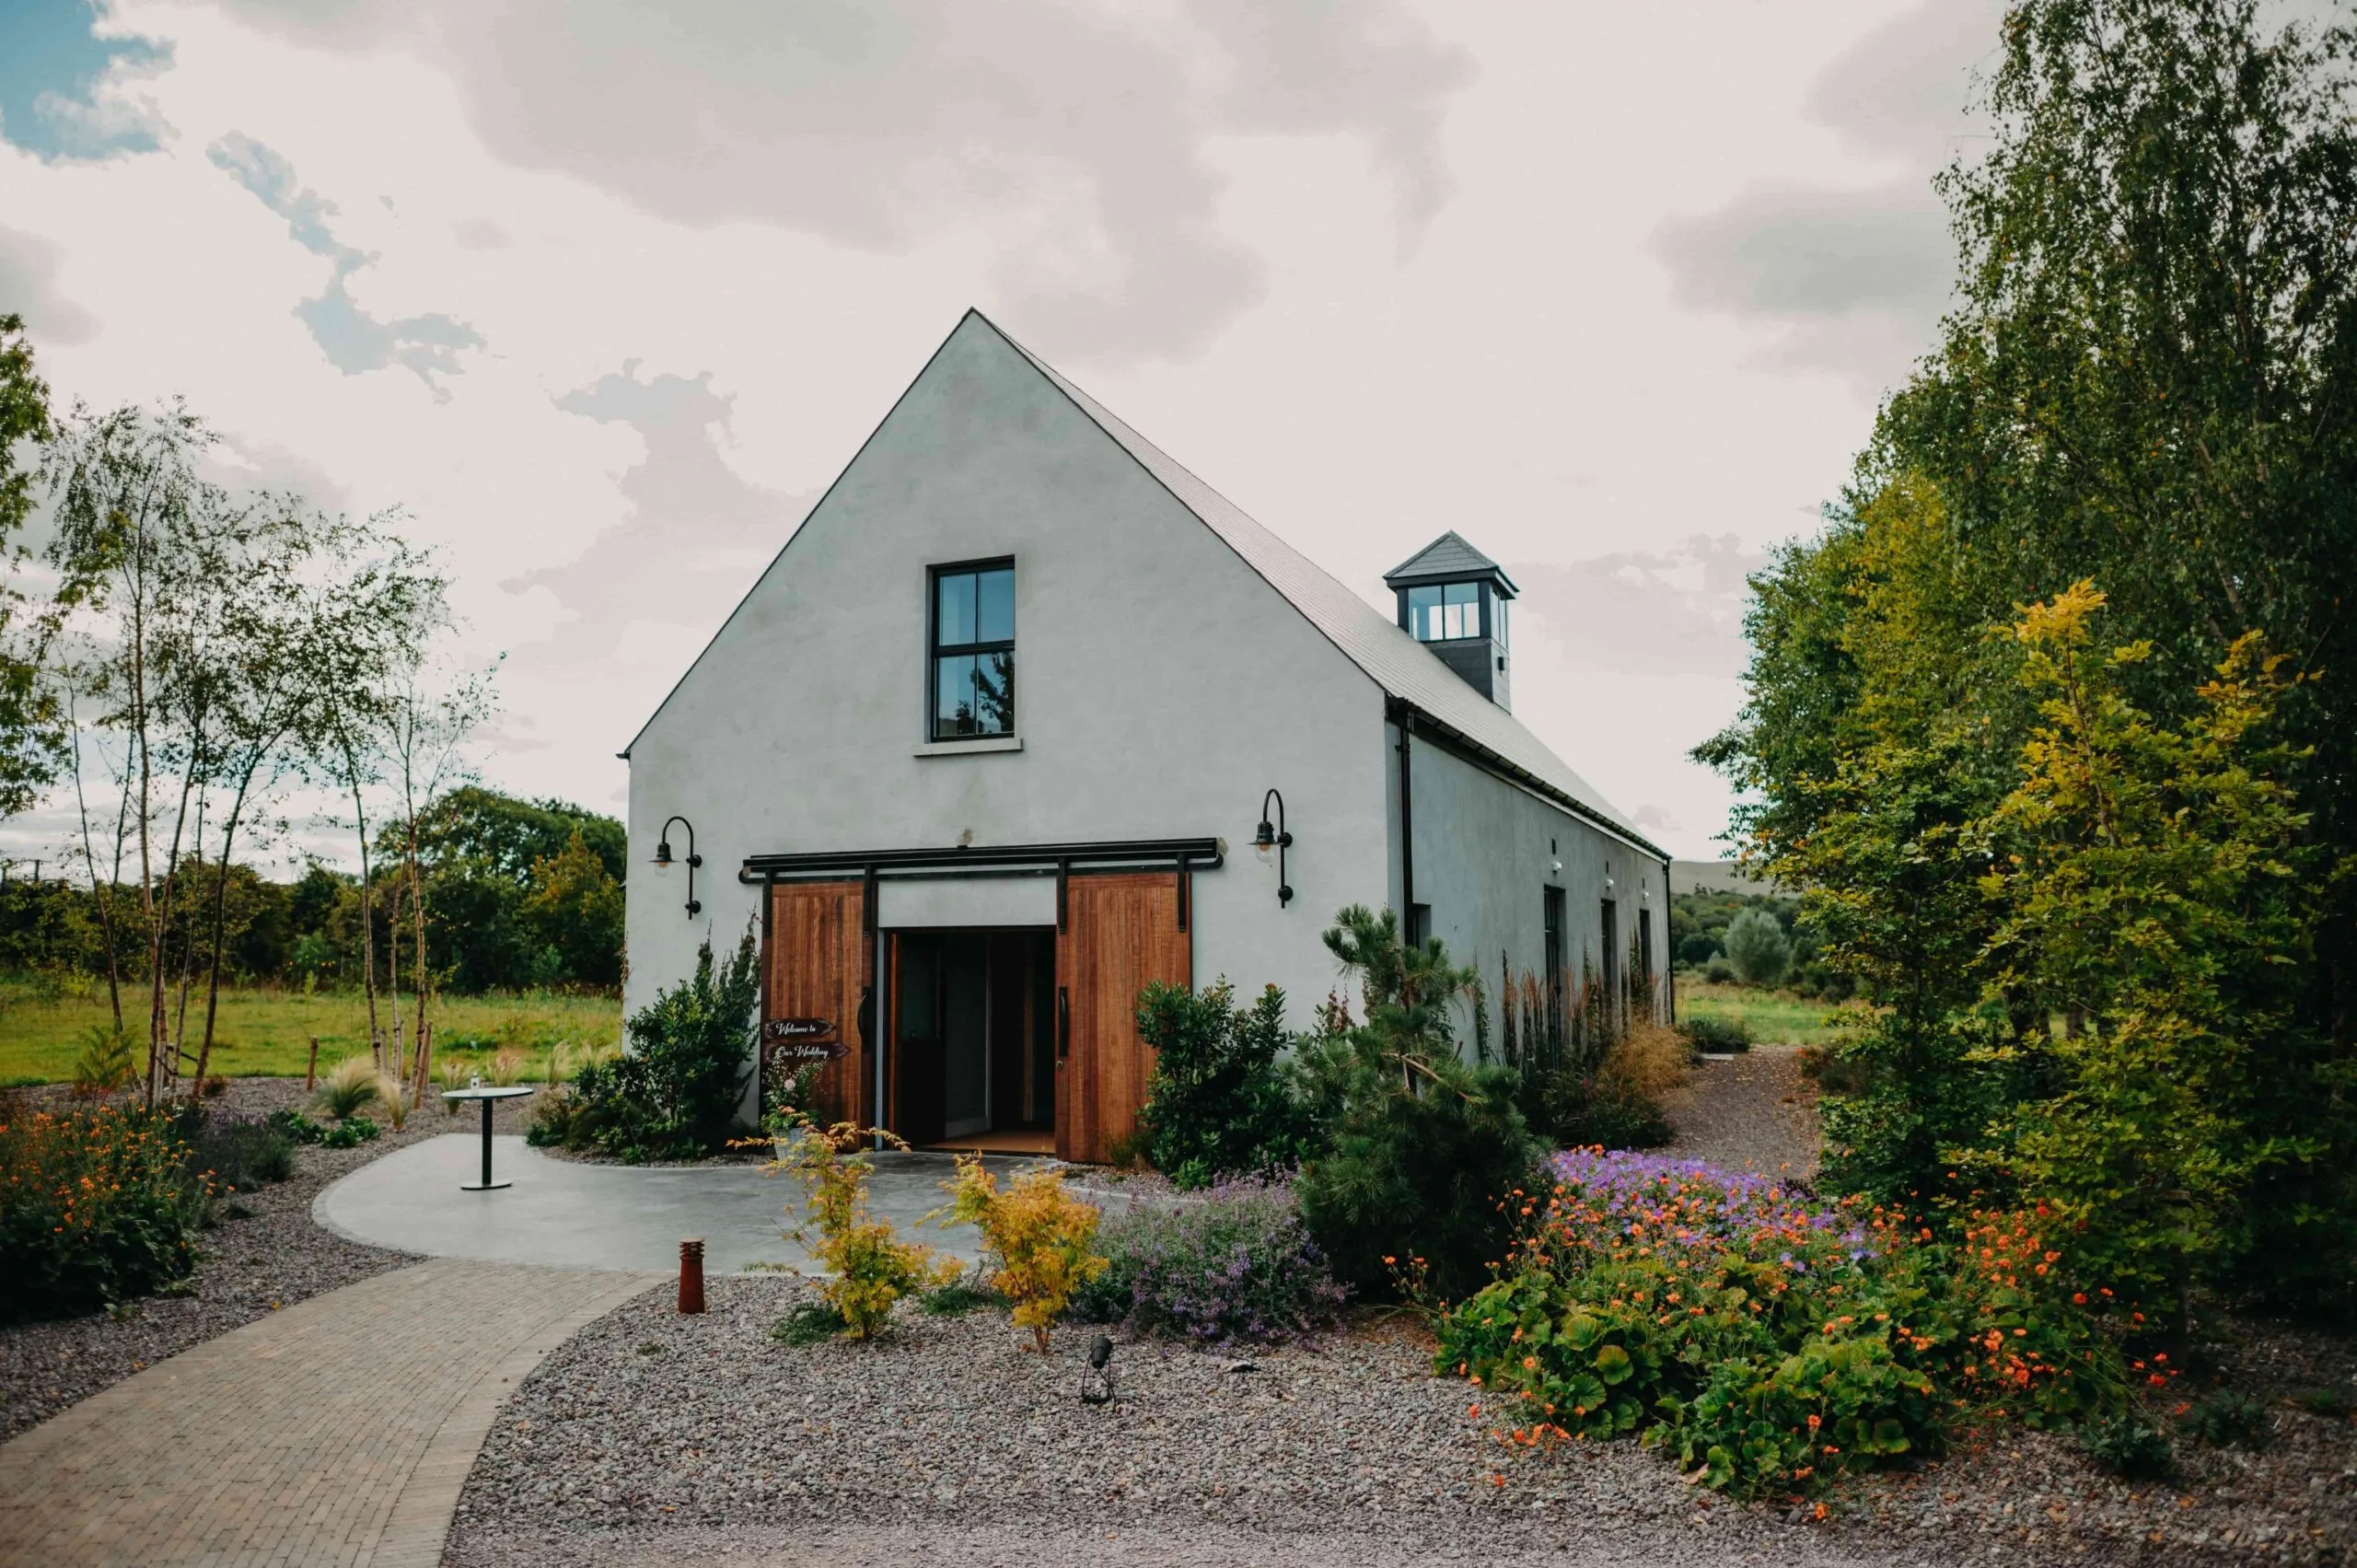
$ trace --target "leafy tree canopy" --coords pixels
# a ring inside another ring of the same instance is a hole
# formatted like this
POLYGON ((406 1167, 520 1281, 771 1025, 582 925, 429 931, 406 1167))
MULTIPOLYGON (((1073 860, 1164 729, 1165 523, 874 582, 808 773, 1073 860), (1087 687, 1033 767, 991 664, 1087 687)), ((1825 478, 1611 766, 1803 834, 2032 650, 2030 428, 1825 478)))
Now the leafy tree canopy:
MULTIPOLYGON (((528 800, 471 784, 451 791, 420 817, 420 835, 424 858, 433 863, 469 859, 519 885, 530 880, 537 863, 563 856, 576 835, 616 883, 626 881, 626 834, 621 820, 555 798, 528 800)), ((386 854, 398 853, 398 845, 387 838, 386 854)))
POLYGON ((1747 792, 1736 825, 1769 874, 1799 889, 1817 951, 1881 1006, 1848 1046, 1864 1087, 1828 1103, 1829 1174, 1879 1195, 2035 1188, 2109 1225, 2110 1259, 2148 1283, 2176 1270, 2230 1270, 2272 1287, 2347 1270, 2357 1227, 2346 1176, 2357 1148, 2351 1102, 2357 911, 2343 867, 2357 857, 2357 104, 2350 29, 2265 21, 2258 0, 2016 0, 1985 91, 1994 144, 1941 179, 1962 251, 1958 297, 1934 350, 1881 412, 1849 493, 1819 538, 1785 548, 1756 580, 1746 710, 1698 752, 1747 792), (2223 1086, 2174 1131, 2155 1074, 2223 1086), (2094 705, 2059 715, 2057 680, 2094 705), (2131 829, 2165 801, 2173 827, 2131 829))

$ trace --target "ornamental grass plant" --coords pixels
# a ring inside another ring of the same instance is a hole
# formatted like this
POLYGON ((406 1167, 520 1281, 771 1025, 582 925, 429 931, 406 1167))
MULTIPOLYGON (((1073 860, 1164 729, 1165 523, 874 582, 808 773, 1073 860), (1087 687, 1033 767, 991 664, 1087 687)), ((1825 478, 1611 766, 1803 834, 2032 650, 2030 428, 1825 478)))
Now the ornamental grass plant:
POLYGON ((320 1083, 313 1097, 313 1107, 337 1121, 349 1121, 373 1107, 390 1108, 400 1101, 398 1086, 368 1056, 355 1054, 339 1063, 320 1083))
POLYGON ((1672 1454, 1700 1481, 1745 1496, 1816 1492, 1842 1472, 1943 1449, 1961 1424, 1986 1419, 2066 1427, 2125 1410, 2131 1370, 2165 1385, 2165 1365, 2127 1365, 2096 1321, 2109 1295, 2073 1287, 2046 1214, 1976 1214, 1946 1242, 1917 1216, 1853 1201, 1827 1205, 1794 1187, 1689 1161, 1588 1149, 1556 1156, 1547 1191, 1514 1194, 1521 1234, 1497 1279, 1441 1318, 1435 1364, 1481 1390, 1473 1408, 1509 1446, 1635 1434, 1672 1454))
POLYGON ((0 1126, 0 1321, 75 1316, 136 1298, 188 1276, 197 1260, 194 1237, 211 1194, 206 1179, 188 1167, 189 1151, 165 1114, 102 1105, 61 1110, 9 1109, 0 1126))

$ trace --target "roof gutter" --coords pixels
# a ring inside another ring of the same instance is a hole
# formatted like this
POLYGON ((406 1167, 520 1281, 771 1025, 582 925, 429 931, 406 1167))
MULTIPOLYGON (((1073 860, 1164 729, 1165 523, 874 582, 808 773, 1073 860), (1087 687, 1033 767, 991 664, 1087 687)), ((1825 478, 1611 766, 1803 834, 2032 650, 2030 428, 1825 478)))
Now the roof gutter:
POLYGON ((1525 787, 1604 833, 1653 858, 1667 862, 1668 853, 1528 771, 1522 768, 1406 699, 1387 696, 1387 718, 1395 725, 1408 717, 1427 738, 1445 738, 1448 749, 1457 750, 1483 768, 1525 787))
POLYGON ((759 884, 792 878, 865 872, 1032 867, 1049 869, 1076 865, 1150 866, 1175 861, 1192 870, 1218 869, 1225 861, 1225 841, 1215 837, 1051 844, 924 847, 889 850, 829 851, 749 855, 738 871, 739 883, 759 884))

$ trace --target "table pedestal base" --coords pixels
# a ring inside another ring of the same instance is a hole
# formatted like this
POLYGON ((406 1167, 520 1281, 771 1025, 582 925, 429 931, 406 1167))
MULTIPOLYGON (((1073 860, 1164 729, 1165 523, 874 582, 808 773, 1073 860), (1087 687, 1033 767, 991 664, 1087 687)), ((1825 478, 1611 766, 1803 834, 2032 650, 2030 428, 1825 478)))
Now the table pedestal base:
POLYGON ((513 1182, 503 1180, 501 1181, 469 1183, 461 1183, 461 1190, 470 1191, 484 1191, 500 1190, 511 1187, 513 1182))

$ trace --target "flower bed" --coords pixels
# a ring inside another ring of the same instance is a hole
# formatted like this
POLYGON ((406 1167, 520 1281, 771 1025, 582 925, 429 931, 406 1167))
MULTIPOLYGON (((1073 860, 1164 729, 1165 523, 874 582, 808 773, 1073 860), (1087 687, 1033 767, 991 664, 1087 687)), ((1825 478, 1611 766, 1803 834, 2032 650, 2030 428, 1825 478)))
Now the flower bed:
POLYGON ((194 1233, 211 1192, 204 1179, 187 1169, 188 1150, 166 1115, 99 1105, 62 1110, 25 1109, 0 1122, 0 1254, 10 1261, 0 1272, 0 1321, 69 1316, 135 1298, 188 1275, 195 1264, 194 1233))
POLYGON ((1685 1159, 1580 1149, 1554 1156, 1551 1191, 1516 1194, 1523 1231, 1499 1278, 1442 1319, 1437 1364, 1483 1390, 1472 1408, 1510 1445, 1641 1434, 1710 1484, 1747 1495, 1814 1491, 1842 1472, 1943 1448, 1958 1422, 2011 1417, 2034 1425, 2065 1423, 2124 1403, 2127 1370, 2097 1328, 2085 1294, 2070 1289, 2038 1214, 1976 1214, 1953 1242, 1941 1242, 1918 1217, 1850 1202, 1827 1205, 1796 1188, 1685 1159))

